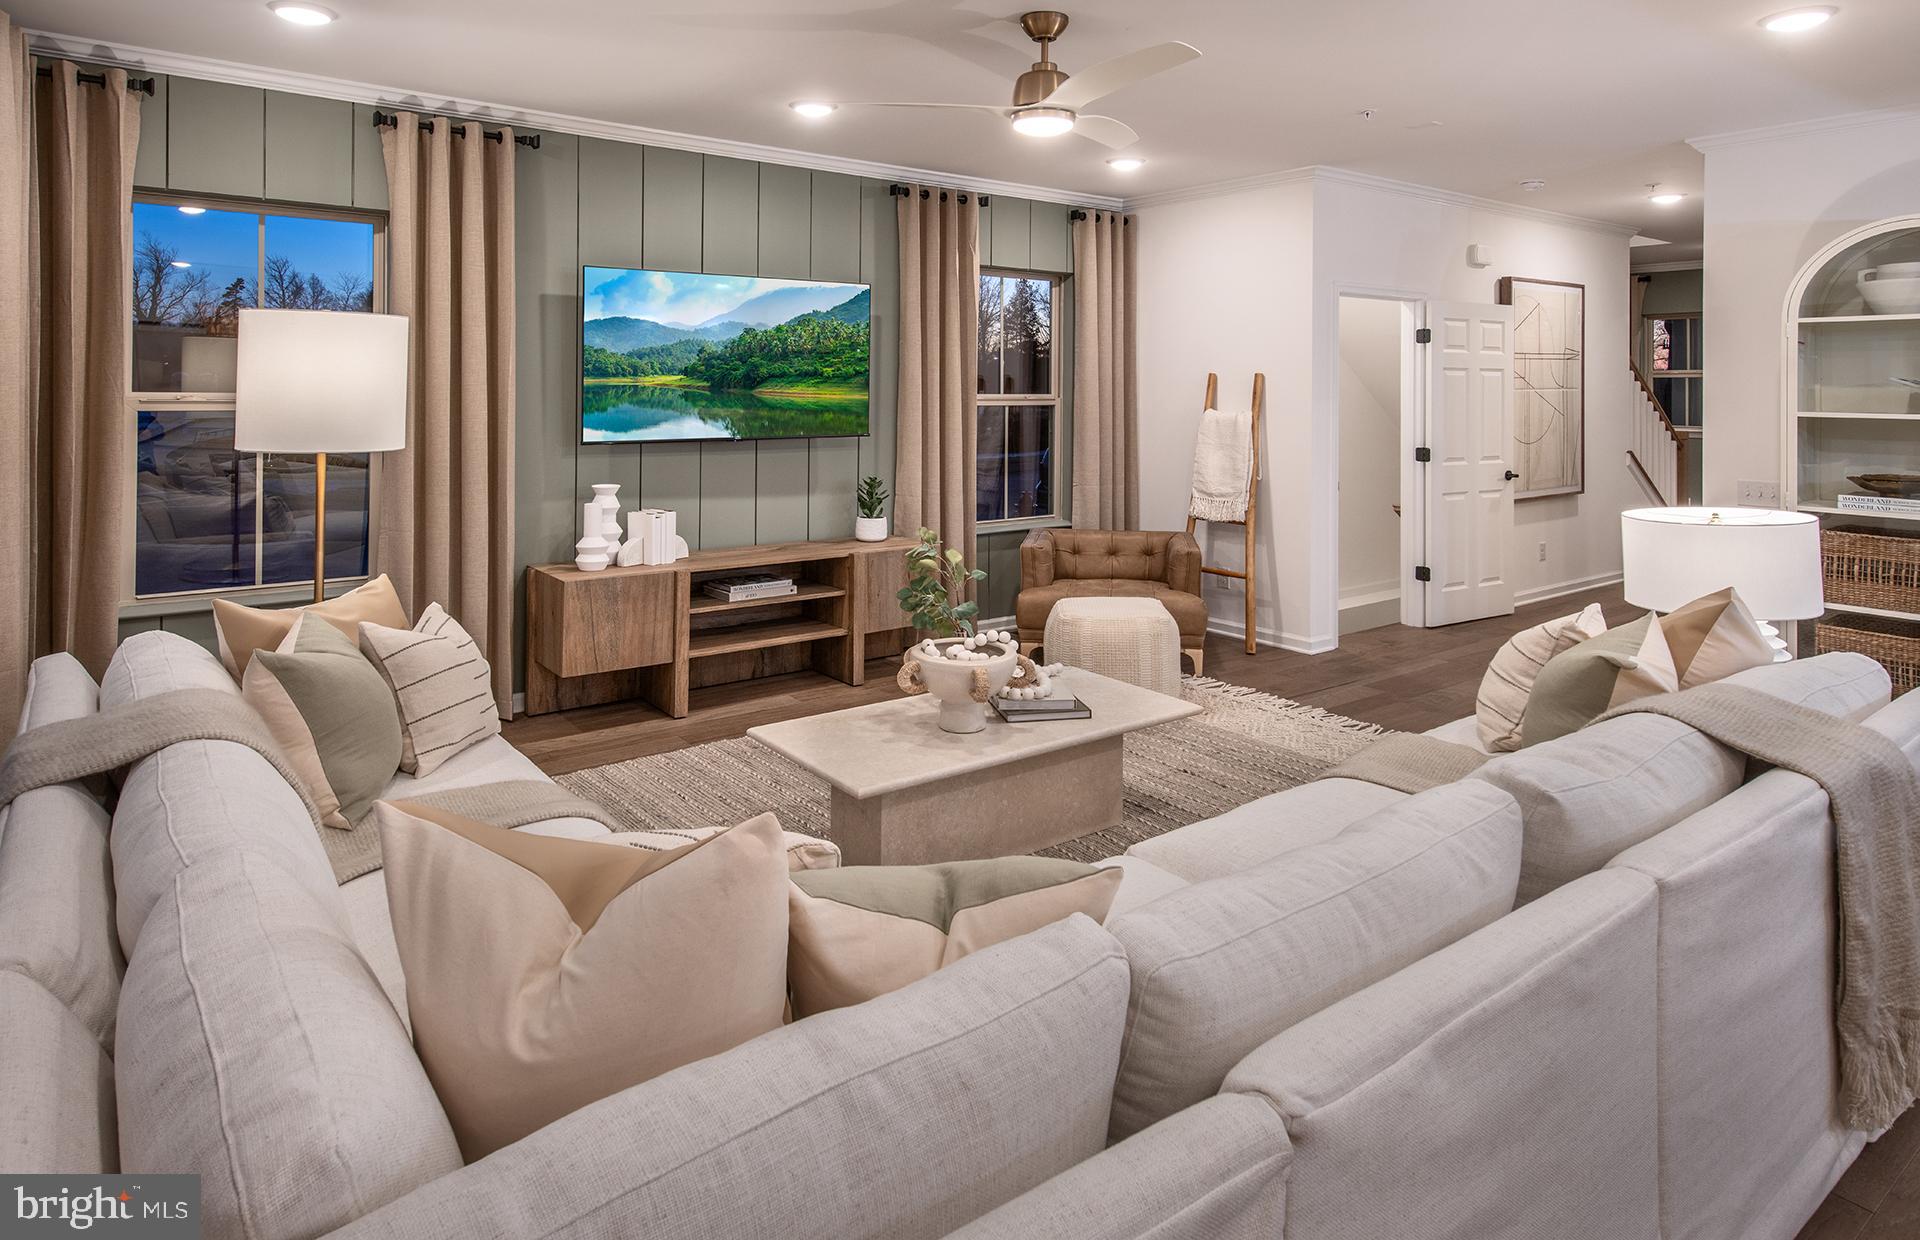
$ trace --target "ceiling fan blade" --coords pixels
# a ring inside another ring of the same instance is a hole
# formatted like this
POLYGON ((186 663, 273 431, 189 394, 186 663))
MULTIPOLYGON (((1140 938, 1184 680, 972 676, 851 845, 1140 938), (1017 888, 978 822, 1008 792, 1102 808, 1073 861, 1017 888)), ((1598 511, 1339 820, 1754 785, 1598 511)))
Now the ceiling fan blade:
POLYGON ((1108 116, 1089 114, 1079 114, 1076 118, 1075 133, 1116 150, 1134 145, 1139 139, 1137 132, 1123 122, 1108 116))
POLYGON ((1105 96, 1154 75, 1176 67, 1200 56, 1199 50, 1183 42, 1168 42, 1107 60, 1075 74, 1043 101, 1045 106, 1065 108, 1076 112, 1105 96))
POLYGON ((968 110, 988 113, 1003 119, 1011 115, 1013 109, 999 105, 902 101, 852 101, 835 105, 844 108, 923 108, 968 110))

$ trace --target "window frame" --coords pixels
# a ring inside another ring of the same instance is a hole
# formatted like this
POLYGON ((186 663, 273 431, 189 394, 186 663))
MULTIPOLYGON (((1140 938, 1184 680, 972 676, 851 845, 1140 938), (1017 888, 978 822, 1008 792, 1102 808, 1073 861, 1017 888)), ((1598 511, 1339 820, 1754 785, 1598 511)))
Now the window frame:
MULTIPOLYGON (((124 510, 120 597, 122 617, 161 615, 207 608, 215 597, 244 598, 255 604, 304 601, 311 598, 311 582, 263 583, 264 559, 265 457, 278 454, 255 453, 253 504, 254 583, 240 587, 137 594, 139 454, 131 451, 123 482, 124 510)), ((388 312, 388 212, 289 202, 143 190, 135 190, 128 211, 140 205, 201 207, 213 211, 254 214, 257 218, 255 296, 265 285, 268 217, 329 220, 370 225, 373 231, 371 314, 388 312)), ((128 332, 124 364, 128 387, 124 409, 126 434, 136 444, 141 409, 201 413, 234 413, 235 392, 142 392, 133 388, 134 331, 128 332)), ((326 578, 327 584, 358 585, 377 576, 377 521, 380 472, 375 453, 368 471, 367 573, 326 578)), ((125 266, 128 294, 131 301, 133 262, 125 266)))
POLYGON ((1703 361, 1704 336, 1701 327, 1702 313, 1697 311, 1645 313, 1642 317, 1646 327, 1642 334, 1644 356, 1641 360, 1642 372, 1646 377, 1650 386, 1660 379, 1694 380, 1699 382, 1701 408, 1687 411, 1701 419, 1684 423, 1674 421, 1674 428, 1682 433, 1699 433, 1703 425, 1704 393, 1704 372, 1702 368, 1655 370, 1652 365, 1654 335, 1651 325, 1657 321, 1691 320, 1695 325, 1692 335, 1696 360, 1703 361))
MULTIPOLYGON (((982 406, 1029 407, 1051 407, 1051 442, 1048 466, 1048 491, 1053 512, 976 521, 976 532, 989 533, 1069 524, 1061 488, 1061 463, 1064 452, 1064 381, 1066 369, 1066 352, 1062 346, 1061 328, 1063 320, 1061 294, 1066 280, 1060 273, 995 266, 981 266, 979 278, 1019 279, 1048 284, 1052 350, 1049 371, 1050 390, 1045 393, 973 393, 976 430, 982 406)), ((1003 509, 1006 484, 1003 476, 1003 509)), ((979 465, 976 461, 976 490, 979 465)))

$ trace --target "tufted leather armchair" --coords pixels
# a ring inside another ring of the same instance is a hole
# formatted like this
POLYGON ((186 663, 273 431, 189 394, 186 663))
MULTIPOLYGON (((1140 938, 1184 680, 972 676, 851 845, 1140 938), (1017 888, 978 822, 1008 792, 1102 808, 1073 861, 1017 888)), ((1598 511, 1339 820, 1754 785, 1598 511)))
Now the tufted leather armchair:
POLYGON ((1202 556, 1196 541, 1189 533, 1174 531, 1127 531, 1040 529, 1030 532, 1020 547, 1022 582, 1015 606, 1018 635, 1025 648, 1042 642, 1046 621, 1055 603, 1067 597, 1108 596, 1152 597, 1162 603, 1178 623, 1183 651, 1192 658, 1195 674, 1201 673, 1203 641, 1207 626, 1207 609, 1200 595, 1202 556))

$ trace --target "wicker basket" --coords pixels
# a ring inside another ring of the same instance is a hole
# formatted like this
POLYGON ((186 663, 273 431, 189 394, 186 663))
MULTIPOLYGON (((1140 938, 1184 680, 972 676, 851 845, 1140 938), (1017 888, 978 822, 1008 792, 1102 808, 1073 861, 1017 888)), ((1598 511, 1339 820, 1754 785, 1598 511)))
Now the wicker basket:
POLYGON ((1823 529, 1822 540, 1826 600, 1833 603, 1920 614, 1920 536, 1859 526, 1842 525, 1823 529))
POLYGON ((1815 624, 1814 642, 1816 653, 1847 651, 1865 654, 1883 665, 1891 676, 1893 693, 1896 697, 1920 685, 1920 624, 1867 615, 1832 615, 1815 624))

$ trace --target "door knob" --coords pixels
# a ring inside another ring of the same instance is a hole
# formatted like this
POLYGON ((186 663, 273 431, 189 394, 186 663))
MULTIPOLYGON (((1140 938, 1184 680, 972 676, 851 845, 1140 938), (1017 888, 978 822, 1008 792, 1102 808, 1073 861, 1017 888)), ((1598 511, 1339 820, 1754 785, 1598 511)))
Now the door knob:
POLYGON ((1519 476, 1517 472, 1508 469, 1503 476, 1506 481, 1512 481, 1518 478, 1519 476))

